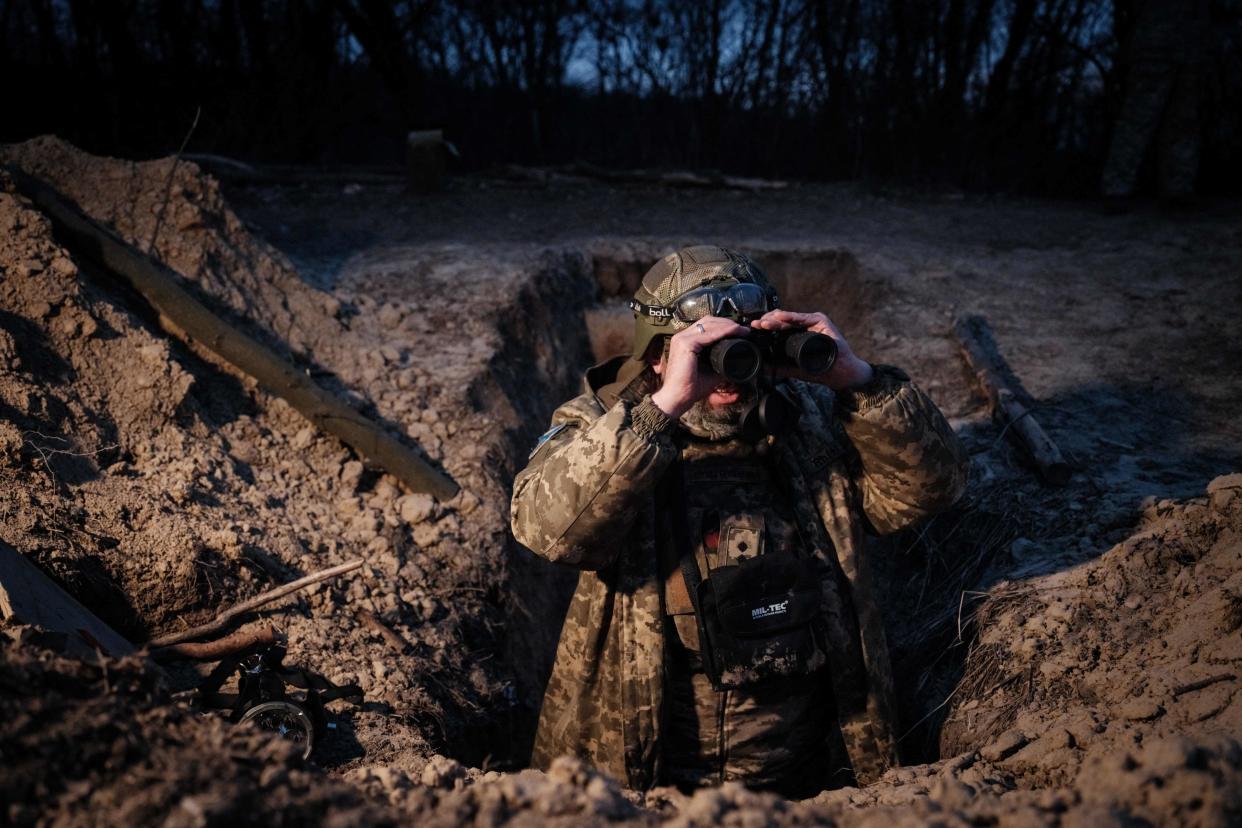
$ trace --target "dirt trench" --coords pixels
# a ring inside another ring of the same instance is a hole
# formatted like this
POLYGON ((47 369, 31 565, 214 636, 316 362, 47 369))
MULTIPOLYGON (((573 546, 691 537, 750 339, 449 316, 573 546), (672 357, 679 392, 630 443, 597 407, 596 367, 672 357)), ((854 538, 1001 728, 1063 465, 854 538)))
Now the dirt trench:
MULTIPOLYGON (((908 367, 948 413, 973 454, 971 491, 956 510, 878 547, 890 590, 888 623, 902 703, 903 747, 912 766, 892 770, 880 784, 791 803, 729 785, 687 797, 670 790, 632 793, 580 763, 564 760, 546 774, 522 770, 573 573, 550 567, 515 545, 507 530, 508 488, 555 405, 577 393, 578 373, 595 359, 626 349, 631 320, 622 303, 652 261, 678 244, 660 239, 593 239, 547 248, 506 243, 369 244, 311 283, 232 210, 217 184, 191 166, 95 158, 50 138, 0 152, 59 186, 91 214, 177 269, 206 301, 393 430, 414 440, 466 490, 449 504, 410 494, 211 355, 169 338, 142 303, 60 247, 45 221, 5 187, 0 194, 0 482, 0 537, 34 560, 79 599, 135 641, 208 618, 220 607, 316 568, 363 556, 362 576, 321 588, 261 614, 290 634, 290 660, 366 690, 363 706, 334 705, 339 729, 307 767, 248 731, 190 715, 183 696, 202 671, 159 671, 145 661, 98 667, 64 660, 36 630, 7 629, 0 755, 19 758, 2 791, 17 825, 53 816, 71 825, 102 811, 138 823, 267 814, 274 823, 311 813, 349 823, 502 824, 506 821, 851 824, 1018 818, 1050 825, 1109 818, 1194 822, 1238 813, 1237 668, 1238 483, 1228 477, 1173 500, 1139 506, 1141 478, 1115 478, 1088 522, 1037 483, 985 418, 941 330, 941 309, 898 280, 898 269, 840 245, 736 243, 763 263, 787 306, 828 309, 860 352, 908 367), (398 653, 355 615, 360 608, 375 615, 405 643, 398 653), (202 772, 178 765, 197 750, 202 772)), ((1191 467, 1201 474, 1227 462, 1213 457, 1191 467)))
MULTIPOLYGON (((11 192, 4 193, 3 408, 6 466, 2 538, 50 572, 88 607, 135 641, 207 619, 216 609, 299 574, 359 556, 368 563, 363 577, 312 591, 291 604, 264 613, 290 636, 290 659, 366 689, 369 704, 344 714, 340 738, 319 759, 337 769, 387 755, 417 765, 437 750, 473 765, 510 766, 523 761, 558 620, 542 603, 561 600, 564 579, 531 576, 506 531, 508 485, 555 403, 573 393, 578 367, 590 362, 580 310, 593 293, 581 254, 530 250, 518 261, 431 250, 355 262, 334 295, 306 286, 278 253, 253 239, 219 197, 214 182, 190 168, 95 159, 51 138, 8 149, 7 156, 51 181, 131 242, 145 248, 162 211, 170 231, 153 246, 204 300, 380 422, 409 437, 462 484, 464 492, 448 504, 409 493, 212 355, 169 336, 141 300, 59 246, 46 220, 11 192), (404 653, 393 653, 355 615, 360 609, 374 614, 408 641, 404 653), (164 207, 165 181, 174 195, 164 207)), ((181 671, 173 688, 194 682, 193 671, 181 671)))

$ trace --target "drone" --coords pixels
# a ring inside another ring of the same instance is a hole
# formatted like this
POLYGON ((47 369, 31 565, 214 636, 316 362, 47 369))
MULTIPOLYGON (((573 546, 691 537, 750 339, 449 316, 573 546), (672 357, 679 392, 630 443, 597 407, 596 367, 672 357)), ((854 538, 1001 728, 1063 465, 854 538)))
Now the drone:
POLYGON ((325 703, 342 698, 361 704, 364 691, 356 684, 338 685, 314 671, 285 665, 286 646, 280 641, 245 655, 225 657, 198 686, 198 701, 206 709, 228 710, 232 722, 250 722, 291 742, 300 749, 303 760, 308 759, 314 748, 335 725, 329 721, 325 703), (234 672, 238 677, 238 693, 224 693, 219 690, 234 672))

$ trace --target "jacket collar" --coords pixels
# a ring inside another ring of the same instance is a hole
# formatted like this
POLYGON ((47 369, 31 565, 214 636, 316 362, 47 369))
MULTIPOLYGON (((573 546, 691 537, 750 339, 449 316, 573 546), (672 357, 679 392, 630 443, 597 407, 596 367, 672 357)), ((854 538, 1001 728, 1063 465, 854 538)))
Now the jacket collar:
POLYGON ((632 402, 636 402, 652 389, 653 374, 645 362, 624 355, 614 357, 588 369, 583 380, 583 393, 592 393, 606 411, 622 399, 632 402))

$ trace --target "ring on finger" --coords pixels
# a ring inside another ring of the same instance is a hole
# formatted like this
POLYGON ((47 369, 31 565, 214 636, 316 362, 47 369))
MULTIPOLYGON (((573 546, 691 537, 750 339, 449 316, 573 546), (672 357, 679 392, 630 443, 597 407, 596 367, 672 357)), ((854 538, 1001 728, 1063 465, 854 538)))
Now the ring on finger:
POLYGON ((696 325, 697 330, 701 333, 705 333, 706 331, 704 326, 701 322, 696 325))

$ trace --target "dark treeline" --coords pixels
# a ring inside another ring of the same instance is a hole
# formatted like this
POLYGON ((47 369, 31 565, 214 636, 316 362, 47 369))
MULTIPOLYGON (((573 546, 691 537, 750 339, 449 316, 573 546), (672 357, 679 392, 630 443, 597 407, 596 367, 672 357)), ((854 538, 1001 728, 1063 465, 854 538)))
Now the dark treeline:
POLYGON ((1242 144, 1241 0, 530 0, 409 0, 0 0, 0 66, 6 94, 0 141, 53 131, 92 151, 135 156, 166 154, 178 147, 199 105, 203 114, 190 148, 253 160, 328 163, 398 163, 406 130, 438 128, 460 149, 467 169, 509 162, 543 164, 581 160, 614 167, 679 167, 781 177, 886 180, 921 186, 1053 192, 1095 191, 1115 144, 1128 151, 1140 189, 1155 189, 1167 155, 1191 154, 1201 190, 1237 192, 1242 182, 1232 151, 1242 144))

